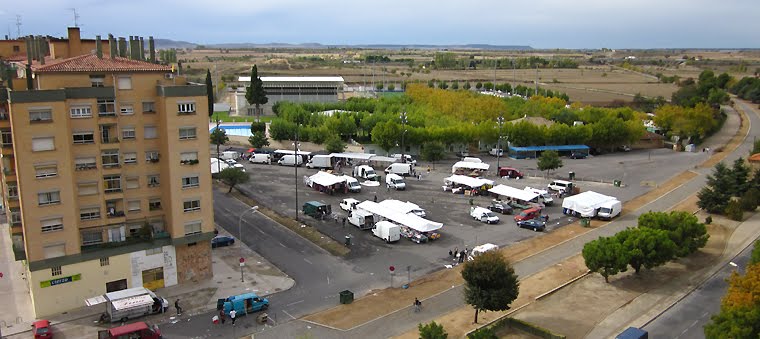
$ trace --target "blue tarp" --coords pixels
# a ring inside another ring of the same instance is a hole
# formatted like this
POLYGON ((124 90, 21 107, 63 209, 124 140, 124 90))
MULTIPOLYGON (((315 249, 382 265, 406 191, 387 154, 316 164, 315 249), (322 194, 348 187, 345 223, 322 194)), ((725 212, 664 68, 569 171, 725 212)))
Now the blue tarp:
POLYGON ((514 147, 510 146, 509 149, 512 152, 534 152, 538 151, 538 152, 550 150, 561 151, 588 151, 589 147, 585 145, 548 145, 546 146, 536 146, 518 147, 514 147))

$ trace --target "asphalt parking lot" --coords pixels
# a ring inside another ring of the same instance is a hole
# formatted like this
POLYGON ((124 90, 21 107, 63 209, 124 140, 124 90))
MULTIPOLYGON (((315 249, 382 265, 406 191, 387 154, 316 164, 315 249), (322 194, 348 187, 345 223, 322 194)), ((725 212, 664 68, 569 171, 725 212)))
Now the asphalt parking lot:
MULTIPOLYGON (((426 163, 418 164, 417 171, 423 173, 421 180, 408 177, 406 191, 386 190, 384 183, 375 187, 363 186, 360 193, 337 193, 330 195, 318 192, 304 184, 304 176, 315 174, 317 170, 299 167, 296 175, 293 167, 243 163, 252 179, 240 188, 261 204, 286 216, 295 216, 296 205, 295 192, 298 184, 298 205, 310 200, 321 201, 331 205, 334 214, 346 215, 337 204, 344 198, 351 197, 360 201, 371 200, 376 196, 378 200, 394 199, 416 203, 426 210, 428 219, 443 223, 440 239, 424 244, 416 244, 404 238, 394 244, 387 244, 367 231, 362 231, 348 223, 344 227, 340 221, 314 219, 301 214, 301 222, 316 227, 325 234, 343 243, 347 235, 351 237, 352 250, 347 259, 355 265, 355 270, 377 272, 387 271, 389 264, 399 267, 402 274, 409 268, 412 278, 438 269, 452 261, 447 252, 455 248, 470 248, 485 243, 492 243, 504 247, 539 234, 531 230, 518 228, 510 215, 497 214, 501 219, 498 224, 489 225, 472 219, 469 215, 470 198, 475 206, 487 207, 492 198, 483 196, 471 197, 442 191, 443 179, 451 175, 451 165, 457 160, 452 158, 439 163, 428 173, 426 163)), ((551 179, 566 179, 569 171, 576 172, 576 184, 583 191, 591 190, 616 197, 623 203, 653 188, 681 171, 691 168, 705 159, 707 155, 703 153, 675 153, 666 149, 656 149, 616 153, 582 159, 563 159, 564 167, 550 174, 548 178, 536 169, 536 159, 519 160, 500 158, 500 165, 515 167, 527 174, 526 178, 518 180, 496 178, 493 170, 486 178, 521 189, 526 186, 544 189, 551 179), (612 180, 623 180, 623 187, 612 186, 612 180)), ((549 216, 546 232, 550 232, 576 220, 561 214, 561 199, 555 199, 555 203, 544 210, 549 216)), ((495 168, 496 158, 482 154, 481 159, 495 168)), ((349 173, 351 168, 344 168, 343 173, 349 173)), ((375 168, 383 177, 382 168, 375 168)))

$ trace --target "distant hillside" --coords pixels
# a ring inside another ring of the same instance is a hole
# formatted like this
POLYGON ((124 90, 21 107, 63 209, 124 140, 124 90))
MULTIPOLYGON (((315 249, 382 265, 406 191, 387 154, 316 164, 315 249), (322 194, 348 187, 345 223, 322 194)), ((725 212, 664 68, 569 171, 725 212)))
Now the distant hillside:
POLYGON ((156 49, 172 49, 170 48, 181 49, 194 48, 198 45, 196 44, 184 41, 176 41, 168 39, 155 39, 156 49))
POLYGON ((167 39, 155 39, 157 49, 181 48, 194 48, 199 47, 210 49, 246 49, 269 48, 317 49, 338 48, 387 49, 395 50, 404 49, 421 49, 444 50, 448 49, 455 50, 467 49, 480 50, 532 50, 533 48, 529 46, 509 45, 473 44, 455 45, 447 45, 413 44, 408 45, 400 44, 370 44, 348 45, 326 45, 318 43, 302 43, 298 44, 271 42, 272 43, 226 43, 201 45, 184 41, 178 41, 167 39))

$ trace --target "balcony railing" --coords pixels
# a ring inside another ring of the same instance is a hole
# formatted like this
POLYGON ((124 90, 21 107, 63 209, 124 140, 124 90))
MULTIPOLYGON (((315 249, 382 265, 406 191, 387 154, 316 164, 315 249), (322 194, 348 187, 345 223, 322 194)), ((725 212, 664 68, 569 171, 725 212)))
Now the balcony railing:
POLYGON ((159 162, 159 158, 149 158, 148 160, 147 158, 147 162, 152 163, 157 163, 159 162))
POLYGON ((181 160, 180 164, 181 163, 183 165, 194 165, 199 163, 199 160, 197 159, 192 159, 190 160, 181 160))
POLYGON ((105 138, 107 137, 102 137, 101 140, 102 143, 105 144, 119 143, 120 141, 118 137, 111 137, 105 138))
POLYGON ((108 218, 111 218, 124 217, 125 215, 124 211, 112 210, 114 211, 109 211, 107 214, 108 218))
POLYGON ((119 186, 119 188, 107 188, 103 191, 106 193, 118 193, 122 192, 122 190, 119 186))
POLYGON ((88 164, 78 164, 75 166, 75 170, 79 171, 96 169, 97 168, 97 164, 95 163, 90 163, 88 164))
POLYGON ((98 112, 98 116, 101 117, 115 117, 117 116, 115 111, 113 112, 98 112))

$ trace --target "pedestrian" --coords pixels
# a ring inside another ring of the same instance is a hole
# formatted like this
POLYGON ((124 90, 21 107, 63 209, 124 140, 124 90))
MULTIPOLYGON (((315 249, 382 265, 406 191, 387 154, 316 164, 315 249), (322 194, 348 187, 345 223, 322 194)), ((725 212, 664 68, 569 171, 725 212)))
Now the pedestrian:
POLYGON ((459 252, 458 247, 457 245, 454 250, 454 254, 455 256, 458 255, 459 252))
POLYGON ((419 298, 415 298, 414 303, 414 305, 415 313, 420 312, 421 302, 417 299, 419 298))
POLYGON ((459 263, 463 263, 465 258, 465 254, 466 255, 464 250, 463 249, 460 253, 459 259, 459 263))
POLYGON ((342 225, 344 229, 346 225, 346 219, 348 218, 344 217, 342 219, 342 225))
POLYGON ((236 317, 236 312, 233 308, 229 313, 231 321, 233 326, 235 325, 236 317))
POLYGON ((448 253, 450 258, 451 256, 452 258, 453 254, 452 249, 451 251, 450 249, 448 253))
POLYGON ((167 312, 169 308, 169 304, 168 300, 164 299, 162 299, 162 313, 163 313, 167 312))
POLYGON ((431 172, 431 168, 429 165, 427 168, 427 173, 429 174, 431 172))
POLYGON ((390 192, 390 185, 386 185, 387 191, 390 192))
POLYGON ((182 309, 179 304, 180 299, 177 299, 175 302, 175 307, 178 316, 181 315, 182 311, 182 309))
POLYGON ((223 309, 219 311, 219 318, 221 322, 221 324, 224 324, 226 319, 226 317, 223 309))

